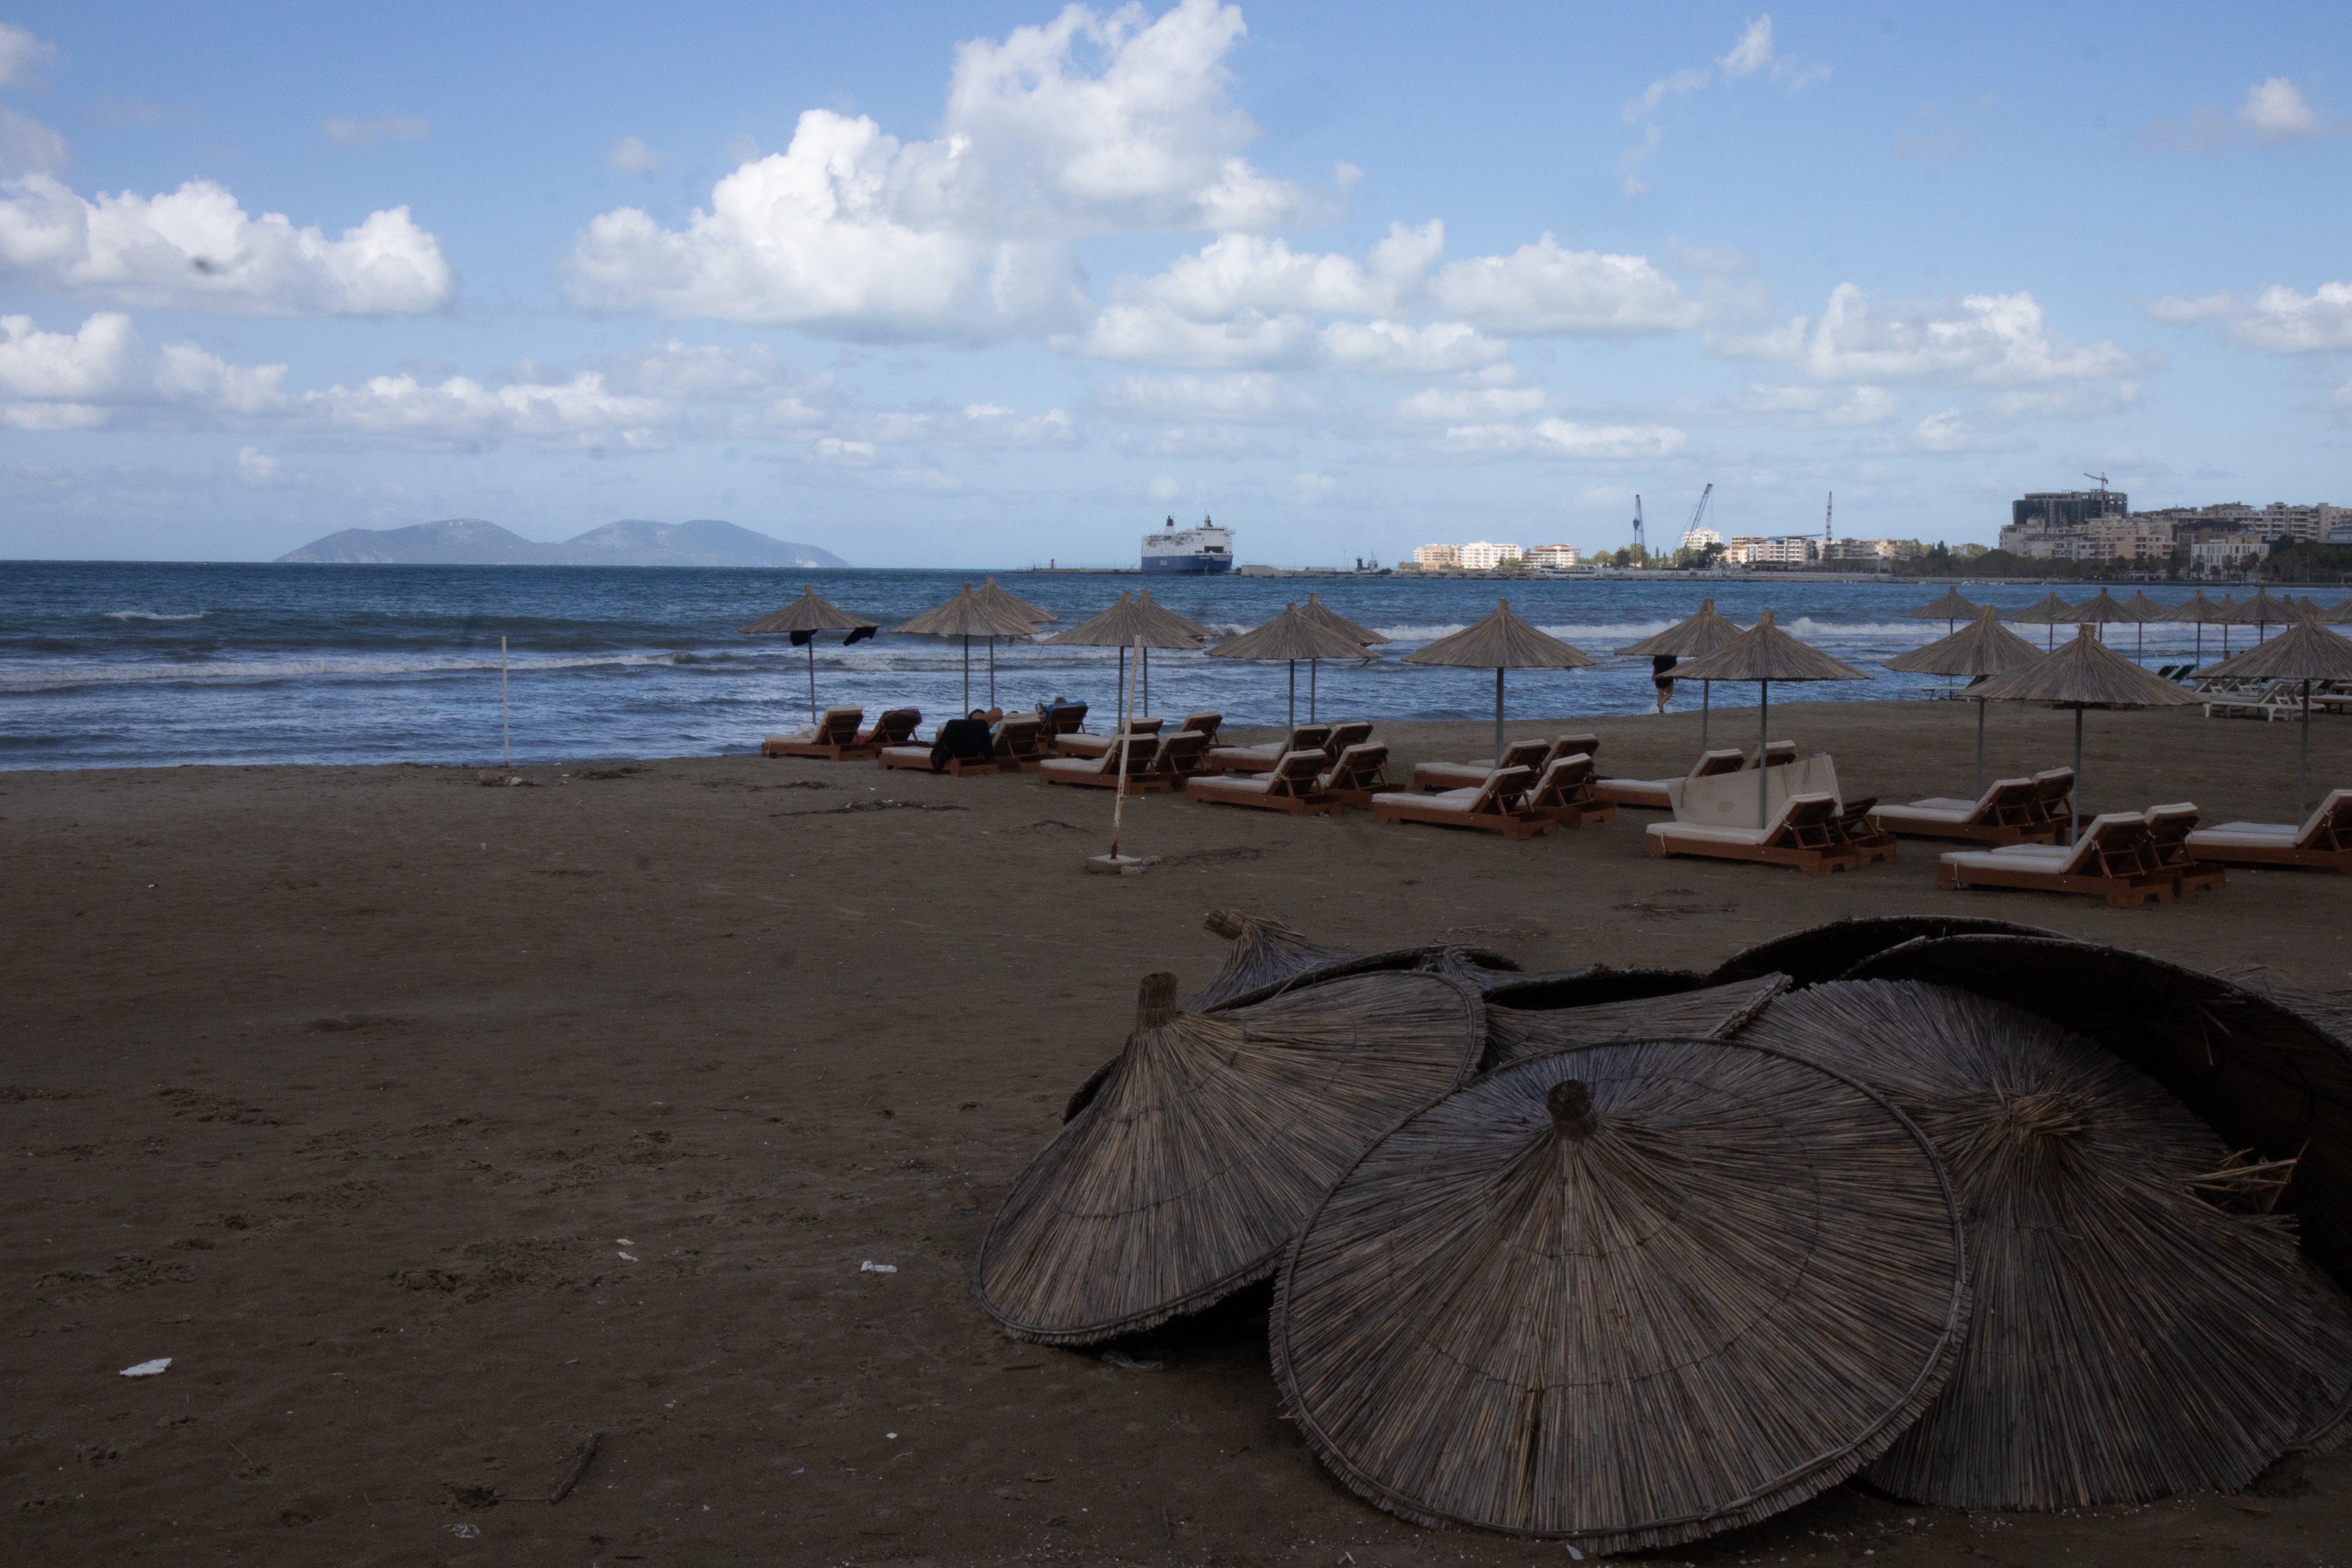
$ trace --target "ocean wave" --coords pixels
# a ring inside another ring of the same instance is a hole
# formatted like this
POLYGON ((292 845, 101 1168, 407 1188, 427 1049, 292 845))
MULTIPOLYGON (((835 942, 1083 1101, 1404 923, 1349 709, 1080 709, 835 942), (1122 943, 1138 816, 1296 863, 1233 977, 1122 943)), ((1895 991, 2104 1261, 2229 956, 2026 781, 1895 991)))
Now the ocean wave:
POLYGON ((205 618, 209 612, 196 612, 182 614, 170 614, 140 610, 120 610, 104 613, 104 617, 120 621, 132 621, 179 622, 205 618))
MULTIPOLYGON (((501 666, 497 658, 453 658, 404 661, 310 659, 162 665, 85 665, 39 668, 0 669, 0 691, 26 691, 79 686, 158 681, 259 682, 325 678, 385 679, 425 675, 496 672, 501 666)), ((545 671, 609 667, 673 667, 692 658, 692 655, 659 654, 569 658, 510 659, 507 667, 512 675, 522 676, 545 671)))

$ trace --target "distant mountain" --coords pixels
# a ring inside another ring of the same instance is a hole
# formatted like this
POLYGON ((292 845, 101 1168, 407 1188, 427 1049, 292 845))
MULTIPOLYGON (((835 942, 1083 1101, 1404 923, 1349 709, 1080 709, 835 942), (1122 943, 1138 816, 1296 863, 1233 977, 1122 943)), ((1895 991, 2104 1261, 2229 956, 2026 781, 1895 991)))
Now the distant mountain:
POLYGON ((719 520, 694 520, 674 524, 639 520, 619 520, 560 543, 535 543, 483 519, 455 519, 385 530, 347 529, 280 556, 283 563, 443 564, 562 564, 577 565, 843 568, 849 563, 821 548, 786 542, 719 520))

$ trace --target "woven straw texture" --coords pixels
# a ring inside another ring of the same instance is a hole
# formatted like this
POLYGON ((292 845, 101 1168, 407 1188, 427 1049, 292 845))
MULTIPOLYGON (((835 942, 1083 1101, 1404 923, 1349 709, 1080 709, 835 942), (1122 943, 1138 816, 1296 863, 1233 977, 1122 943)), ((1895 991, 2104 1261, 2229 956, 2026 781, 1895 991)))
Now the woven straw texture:
POLYGON ((1508 600, 1500 600, 1495 612, 1463 631, 1437 640, 1404 657, 1402 662, 1417 665, 1489 668, 1575 668, 1591 667, 1597 662, 1580 650, 1538 629, 1509 611, 1508 600))
POLYGON ((1027 637, 1035 630, 1034 623, 1012 611, 997 607, 978 596, 968 584, 951 599, 894 627, 899 633, 950 637, 1027 637))
POLYGON ((2064 624, 2069 620, 2072 607, 2053 592, 2032 605, 2008 613, 2003 618, 2011 624, 2047 625, 2064 624))
POLYGON ((1715 652, 1741 637, 1743 629, 1716 611, 1713 598, 1704 600, 1700 611, 1663 631, 1616 652, 1621 656, 1695 658, 1715 652))
POLYGON ((1883 1451, 1932 1398, 1953 1366, 1967 1319, 1966 1269, 1957 1204, 1925 1138, 1883 1100, 1852 1081, 1783 1055, 1712 1043, 1672 1041, 1602 1046, 1541 1058, 1490 1075, 1409 1118, 1371 1149, 1321 1205, 1288 1258, 1270 1328, 1275 1373, 1308 1442, 1351 1489, 1404 1519, 1574 1540, 1601 1552, 1670 1544, 1759 1520, 1833 1485, 1883 1451))
POLYGON ((1046 646, 1132 647, 1139 637, 1147 648, 1182 649, 1198 647, 1198 638, 1164 620, 1167 611, 1156 616, 1145 613, 1129 592, 1123 590, 1117 604, 1086 621, 1045 639, 1046 646))
POLYGON ((1538 1009, 1502 1005, 1489 997, 1487 1067, 1490 1070, 1562 1049, 1628 1039, 1726 1038, 1755 1016, 1790 984, 1787 976, 1770 975, 1673 994, 1584 1005, 1538 1009))
POLYGON ((1985 700, 2029 700, 2087 706, 2158 706, 2191 704, 2199 700, 2182 688, 2158 677, 2099 642, 2086 623, 2076 637, 2027 666, 1990 679, 1970 695, 1985 700))
POLYGON ((1337 659, 1361 659, 1367 657, 1362 645, 1353 637, 1306 616, 1295 604, 1286 605, 1282 614, 1255 628, 1207 648, 1211 657, 1261 660, 1337 659))
POLYGON ((1300 607, 1302 615, 1365 646, 1386 643, 1391 640, 1374 629, 1339 615, 1321 603, 1319 594, 1311 592, 1307 604, 1300 607))
POLYGON ((999 587, 994 577, 986 578, 982 588, 974 591, 974 596, 993 608, 1003 611, 1032 624, 1057 621, 1059 616, 999 587))
POLYGON ((804 585, 804 595, 777 612, 738 628, 742 634, 783 634, 792 632, 844 629, 876 626, 880 623, 843 611, 814 595, 814 585, 804 585))
POLYGON ((1204 1307, 1274 1271, 1280 1254, 1332 1182, 1403 1114, 1463 1081, 1484 1050, 1484 1009, 1475 987, 1438 972, 1390 972, 1345 976, 1213 1015, 1147 1011, 1091 1104, 1064 1127, 1019 1179, 992 1222, 973 1268, 981 1306, 1014 1336, 1057 1345, 1097 1342, 1204 1307))
POLYGON ((1757 626, 1716 651, 1674 671, 1677 679, 1723 680, 1799 680, 1871 679, 1871 676, 1805 644, 1777 626, 1773 612, 1767 609, 1757 626))
POLYGON ((1889 917, 1862 917, 1829 922, 1783 935, 1741 952, 1719 966, 1707 980, 1710 984, 1721 984, 1778 973, 1787 974, 1798 987, 1840 977, 1866 958, 1915 940, 1968 934, 1994 934, 2059 938, 2057 931, 2002 921, 1953 916, 1914 915, 1889 917))
POLYGON ((1883 661, 1885 668, 1902 672, 1969 677, 1997 675, 2018 669, 2046 657, 2045 649, 2034 648, 2029 641, 2000 625, 1997 609, 1985 605, 1968 624, 1946 637, 1883 661))
POLYGON ((2343 1298, 2302 1262, 2290 1226, 2273 1216, 2229 1213, 2198 1196, 2189 1183, 2223 1165, 2229 1151, 2176 1100, 2099 1047, 2031 1014, 1964 992, 1912 982, 1831 982, 1777 1000, 1739 1041, 1796 1052, 1875 1087, 1908 1113, 1942 1152, 1966 1211, 1976 1313, 1958 1372, 1923 1417, 1868 1469, 1869 1480, 1906 1499, 1954 1507, 2045 1510, 2145 1500, 2197 1489, 2234 1489, 2341 1415, 2352 1380, 2352 1321, 2343 1298))
POLYGON ((1138 612, 1150 624, 1179 631, 1204 644, 1214 639, 1218 635, 1214 629, 1159 604, 1153 597, 1149 588, 1138 590, 1135 602, 1138 612))
POLYGON ((1950 621, 1975 619, 1980 606, 1965 598, 1955 586, 1929 604, 1904 612, 1906 617, 1930 620, 1940 619, 1950 621))
POLYGON ((2177 624, 2210 624, 2221 620, 2225 612, 2224 607, 2207 599, 2200 587, 2193 593, 2191 599, 2168 608, 2161 618, 2177 624))
POLYGON ((2280 679, 2352 680, 2352 641, 2321 625, 2308 610, 2298 623, 2253 648, 2200 671, 2205 676, 2280 679))

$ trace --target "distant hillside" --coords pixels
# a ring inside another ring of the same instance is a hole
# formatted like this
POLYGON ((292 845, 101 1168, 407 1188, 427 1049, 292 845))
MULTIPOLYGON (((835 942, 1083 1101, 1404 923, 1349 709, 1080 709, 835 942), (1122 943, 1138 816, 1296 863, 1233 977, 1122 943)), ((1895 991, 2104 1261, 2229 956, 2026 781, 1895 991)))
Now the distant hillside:
POLYGON ((720 520, 695 520, 675 524, 639 520, 616 521, 560 543, 535 543, 485 520, 460 518, 386 530, 347 529, 280 556, 284 563, 439 564, 559 564, 580 565, 840 568, 849 563, 818 547, 782 541, 720 520))

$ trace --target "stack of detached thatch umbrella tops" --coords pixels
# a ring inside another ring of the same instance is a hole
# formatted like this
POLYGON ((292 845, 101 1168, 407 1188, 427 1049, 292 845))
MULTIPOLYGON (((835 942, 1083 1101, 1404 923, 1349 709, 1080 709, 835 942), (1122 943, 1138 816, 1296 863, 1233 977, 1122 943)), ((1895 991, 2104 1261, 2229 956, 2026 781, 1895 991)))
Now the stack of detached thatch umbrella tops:
POLYGON ((1050 1345, 1094 1346, 1146 1331, 1272 1279, 1271 1360, 1286 1415, 1349 1488, 1405 1520, 1561 1539, 1601 1552, 1665 1546, 1759 1521, 1853 1477, 1916 1503, 2052 1510, 2244 1485, 2284 1456, 2333 1447, 2352 1423, 2352 1310, 2337 1283, 2352 1264, 2352 1013, 2255 974, 2224 977, 2004 922, 1926 917, 1837 922, 1742 952, 1712 972, 1597 969, 1528 974, 1500 954, 1439 945, 1371 952, 1315 943, 1275 921, 1221 910, 1208 923, 1236 944, 1213 984, 1181 1004, 1172 974, 1150 976, 1126 1047, 1072 1095, 1064 1127, 1021 1176, 988 1231, 973 1269, 980 1305, 1013 1335, 1050 1345))

